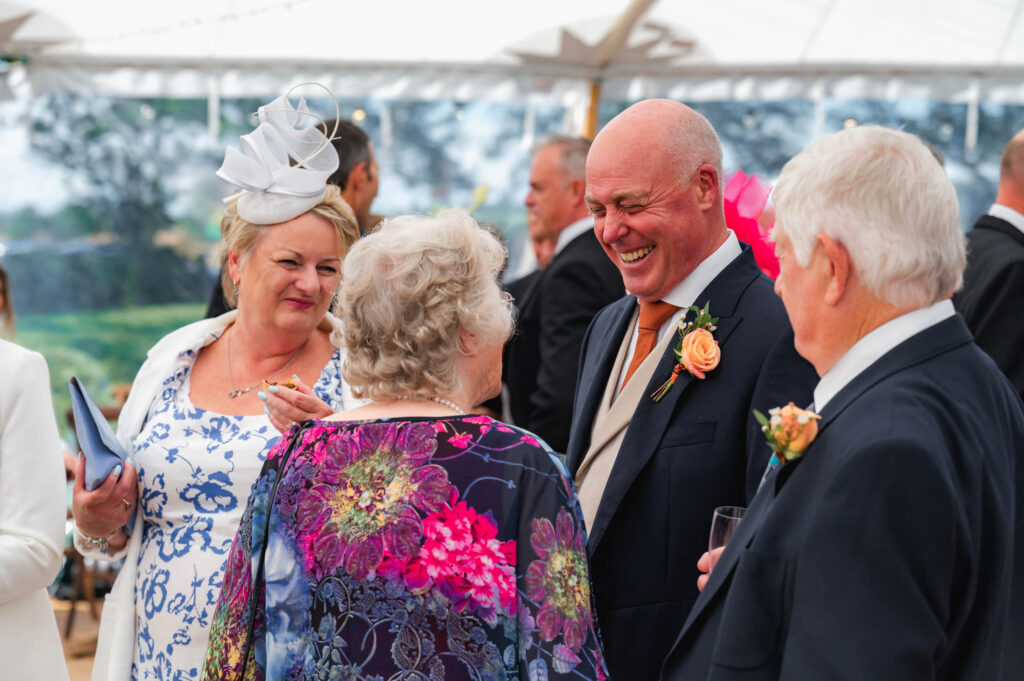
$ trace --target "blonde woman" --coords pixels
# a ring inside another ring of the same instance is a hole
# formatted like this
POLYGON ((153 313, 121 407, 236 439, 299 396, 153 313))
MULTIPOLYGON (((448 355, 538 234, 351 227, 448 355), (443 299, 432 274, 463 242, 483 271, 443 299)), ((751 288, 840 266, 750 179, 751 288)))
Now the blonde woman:
POLYGON ((89 556, 126 559, 104 608, 93 680, 197 678, 230 544, 254 481, 283 423, 269 415, 260 397, 269 384, 294 379, 312 417, 357 404, 340 375, 341 353, 332 340, 341 328, 329 311, 338 285, 342 258, 358 236, 355 218, 335 187, 324 185, 331 170, 333 149, 318 130, 295 126, 295 113, 284 97, 260 109, 261 124, 242 147, 256 160, 229 151, 220 174, 242 186, 257 187, 261 177, 275 183, 231 198, 222 224, 225 288, 234 311, 181 328, 157 343, 138 373, 118 421, 118 436, 133 461, 90 493, 78 475, 75 488, 76 545, 89 556), (287 146, 290 159, 301 160, 319 146, 329 158, 310 169, 295 167, 274 152, 287 146), (137 504, 140 510, 134 528, 122 529, 137 504), (255 171, 267 165, 278 169, 263 176, 255 171))

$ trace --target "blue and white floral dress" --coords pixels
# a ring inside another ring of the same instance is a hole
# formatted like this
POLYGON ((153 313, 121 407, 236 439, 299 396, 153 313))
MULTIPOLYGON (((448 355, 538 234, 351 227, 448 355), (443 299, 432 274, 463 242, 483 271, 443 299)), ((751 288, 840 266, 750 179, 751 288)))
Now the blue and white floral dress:
MULTIPOLYGON (((135 442, 134 457, 139 477, 139 496, 144 528, 136 580, 135 611, 137 636, 132 667, 132 681, 182 681, 199 677, 229 550, 253 485, 278 434, 264 414, 244 416, 223 415, 195 407, 190 400, 190 376, 196 353, 193 349, 180 353, 178 364, 151 407, 145 424, 135 442)), ((336 350, 313 389, 317 396, 337 410, 341 409, 343 385, 340 374, 340 352, 336 350)))

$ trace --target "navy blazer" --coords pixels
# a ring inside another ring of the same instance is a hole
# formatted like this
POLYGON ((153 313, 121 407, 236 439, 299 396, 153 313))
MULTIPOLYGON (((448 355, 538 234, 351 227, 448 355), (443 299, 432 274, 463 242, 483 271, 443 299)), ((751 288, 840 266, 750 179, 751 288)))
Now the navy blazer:
MULTIPOLYGON (((663 400, 642 399, 627 430, 589 533, 588 548, 600 626, 612 680, 654 680, 696 597, 697 560, 706 549, 713 509, 722 505, 744 505, 760 480, 770 453, 750 412, 755 408, 763 411, 790 399, 806 404, 818 379, 811 366, 795 353, 790 325, 771 281, 759 271, 748 245, 742 244, 742 253, 696 298, 698 307, 709 302, 709 313, 719 318, 715 335, 721 349, 721 363, 701 381, 683 372, 663 400)), ((619 348, 638 302, 630 295, 604 309, 593 321, 584 340, 567 459, 574 475, 589 447, 594 417, 619 348)), ((649 396, 671 375, 676 359, 671 346, 662 358, 644 394, 649 396)))
POLYGON ((998 679, 1007 621, 1015 505, 1014 458, 1024 447, 1024 412, 1008 381, 975 345, 962 319, 957 315, 920 332, 877 360, 825 405, 817 438, 800 458, 771 471, 711 575, 664 667, 663 680, 784 679, 877 680, 998 679))
MULTIPOLYGON (((1008 377, 1020 396, 1024 399, 1024 319, 1021 302, 1024 297, 1024 234, 1011 223, 991 215, 982 215, 967 236, 968 254, 962 289, 954 295, 953 301, 972 332, 979 347, 989 354, 1008 377)), ((1020 659, 1024 662, 1024 651, 1020 659)))
POLYGON ((505 290, 512 295, 517 309, 516 321, 514 334, 505 345, 503 356, 503 380, 508 390, 510 415, 513 423, 526 429, 530 410, 530 398, 536 391, 536 383, 540 360, 539 342, 540 334, 540 315, 539 290, 544 271, 537 270, 508 284, 505 290))

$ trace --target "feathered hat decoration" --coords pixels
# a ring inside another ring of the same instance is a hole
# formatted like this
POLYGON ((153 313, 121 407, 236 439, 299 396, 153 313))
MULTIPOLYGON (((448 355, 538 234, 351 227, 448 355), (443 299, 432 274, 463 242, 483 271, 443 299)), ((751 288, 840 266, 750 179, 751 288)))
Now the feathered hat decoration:
MULTIPOLYGON (((241 192, 226 197, 225 202, 238 196, 237 210, 240 217, 253 224, 274 224, 294 219, 316 206, 324 197, 327 180, 340 164, 337 152, 327 135, 325 121, 309 111, 304 98, 300 98, 297 109, 288 101, 293 88, 286 94, 259 108, 257 113, 258 125, 254 131, 241 137, 241 151, 228 147, 222 164, 216 174, 221 178, 242 188, 241 192), (325 128, 323 133, 316 125, 308 125, 312 118, 325 128)), ((321 87, 334 97, 327 88, 316 83, 307 83, 321 87)), ((332 139, 337 128, 329 133, 332 139)))

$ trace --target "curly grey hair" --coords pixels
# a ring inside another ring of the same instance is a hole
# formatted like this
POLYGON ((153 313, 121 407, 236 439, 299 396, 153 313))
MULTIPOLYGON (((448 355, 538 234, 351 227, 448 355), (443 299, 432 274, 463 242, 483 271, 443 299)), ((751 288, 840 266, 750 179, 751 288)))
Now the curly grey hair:
POLYGON ((446 210, 433 217, 403 216, 386 220, 371 234, 359 240, 343 262, 338 306, 344 323, 343 342, 347 354, 341 371, 357 396, 380 401, 408 395, 442 395, 455 393, 461 387, 456 370, 456 354, 472 352, 476 348, 508 339, 513 329, 512 311, 496 280, 507 255, 499 241, 462 210, 446 210))

